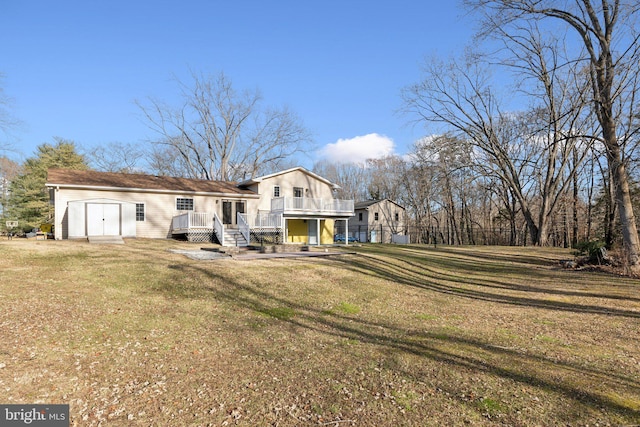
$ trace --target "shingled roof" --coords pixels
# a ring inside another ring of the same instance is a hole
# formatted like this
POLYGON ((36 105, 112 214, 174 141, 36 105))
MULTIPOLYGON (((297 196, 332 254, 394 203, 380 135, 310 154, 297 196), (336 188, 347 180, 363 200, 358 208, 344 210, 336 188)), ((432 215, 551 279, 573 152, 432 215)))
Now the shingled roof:
POLYGON ((236 182, 214 181, 150 175, 103 172, 65 169, 48 169, 47 186, 53 186, 85 188, 141 190, 177 191, 181 192, 256 195, 256 193, 250 190, 238 188, 236 182))
POLYGON ((385 200, 390 202, 394 204, 403 209, 405 209, 405 208, 396 202, 387 198, 388 199, 377 199, 358 202, 355 203, 354 208, 355 210, 364 209, 365 209, 375 204, 385 201, 385 200))

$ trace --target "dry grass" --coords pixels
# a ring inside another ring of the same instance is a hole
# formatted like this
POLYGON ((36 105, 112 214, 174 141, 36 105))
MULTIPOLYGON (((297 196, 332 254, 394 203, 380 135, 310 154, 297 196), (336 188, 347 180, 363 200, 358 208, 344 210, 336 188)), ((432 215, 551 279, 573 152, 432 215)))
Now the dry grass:
POLYGON ((0 242, 0 402, 5 403, 70 403, 72 425, 204 426, 209 425, 283 426, 482 425, 544 426, 557 425, 627 425, 640 423, 640 280, 558 269, 557 261, 568 253, 552 249, 478 247, 362 246, 356 254, 330 258, 196 261, 166 251, 170 248, 194 248, 190 244, 167 241, 132 240, 123 246, 98 246, 77 242, 31 241, 17 240, 0 242))

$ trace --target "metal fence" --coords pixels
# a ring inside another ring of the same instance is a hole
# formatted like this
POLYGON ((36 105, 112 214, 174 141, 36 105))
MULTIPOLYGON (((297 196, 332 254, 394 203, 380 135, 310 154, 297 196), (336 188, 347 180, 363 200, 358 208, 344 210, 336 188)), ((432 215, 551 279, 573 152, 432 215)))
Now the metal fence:
MULTIPOLYGON (((512 230, 508 228, 470 228, 459 232, 446 228, 419 226, 411 226, 400 229, 395 229, 381 225, 370 227, 361 225, 355 226, 350 225, 348 229, 348 237, 359 242, 380 243, 395 243, 400 242, 404 243, 460 245, 499 245, 524 246, 530 243, 530 239, 527 230, 512 230)), ((549 240, 552 245, 560 246, 564 245, 564 238, 559 235, 552 235, 549 240)), ((337 223, 335 233, 341 235, 345 232, 344 225, 337 223)))

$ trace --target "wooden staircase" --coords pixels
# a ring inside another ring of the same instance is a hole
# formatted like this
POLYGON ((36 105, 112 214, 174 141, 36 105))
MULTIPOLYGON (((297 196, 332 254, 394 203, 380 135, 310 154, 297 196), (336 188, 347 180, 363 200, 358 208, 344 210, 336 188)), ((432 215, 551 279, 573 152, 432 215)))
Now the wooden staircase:
POLYGON ((239 230, 226 228, 224 230, 224 246, 239 247, 247 247, 249 244, 245 238, 239 230))

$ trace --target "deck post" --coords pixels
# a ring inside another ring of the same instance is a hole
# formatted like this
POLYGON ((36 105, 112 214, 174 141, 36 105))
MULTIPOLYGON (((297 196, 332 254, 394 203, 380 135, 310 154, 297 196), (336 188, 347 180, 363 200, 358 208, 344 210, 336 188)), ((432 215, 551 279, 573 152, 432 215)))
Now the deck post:
POLYGON ((349 218, 345 219, 345 245, 348 246, 349 241, 349 237, 348 222, 349 220, 347 219, 349 218))

